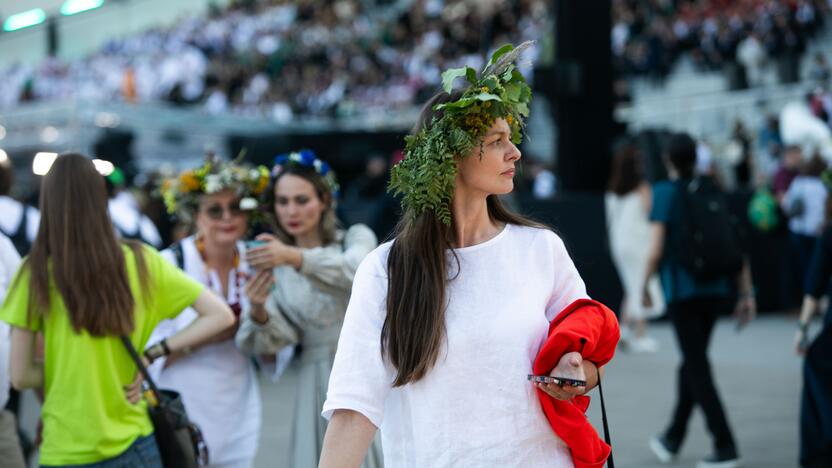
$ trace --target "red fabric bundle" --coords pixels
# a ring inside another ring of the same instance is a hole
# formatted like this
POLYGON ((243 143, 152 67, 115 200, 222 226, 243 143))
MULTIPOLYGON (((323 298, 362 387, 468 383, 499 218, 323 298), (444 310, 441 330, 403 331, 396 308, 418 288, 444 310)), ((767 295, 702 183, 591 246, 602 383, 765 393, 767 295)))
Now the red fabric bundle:
MULTIPOLYGON (((589 360, 599 367, 604 365, 612 359, 620 334, 617 318, 611 310, 599 302, 587 299, 582 299, 574 302, 564 309, 550 325, 547 339, 538 353, 532 371, 537 375, 549 375, 564 354, 575 351, 580 352, 584 360, 589 360)), ((598 434, 585 415, 590 399, 586 396, 578 396, 569 401, 556 400, 538 388, 538 395, 544 412, 555 433, 570 447, 573 461, 576 468, 602 467, 611 452, 611 447, 599 438, 598 434)))

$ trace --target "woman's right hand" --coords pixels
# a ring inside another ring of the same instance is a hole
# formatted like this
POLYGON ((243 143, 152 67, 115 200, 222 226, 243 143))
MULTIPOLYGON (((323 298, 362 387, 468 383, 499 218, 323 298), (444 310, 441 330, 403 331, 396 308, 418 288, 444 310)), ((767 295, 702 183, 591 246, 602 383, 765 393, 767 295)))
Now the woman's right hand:
POLYGON ((795 340, 795 350, 797 355, 801 356, 805 356, 808 347, 807 330, 801 327, 796 333, 795 340))
POLYGON ((245 292, 252 306, 257 307, 264 305, 270 293, 275 282, 272 270, 268 269, 258 271, 252 280, 248 281, 245 288, 245 292))

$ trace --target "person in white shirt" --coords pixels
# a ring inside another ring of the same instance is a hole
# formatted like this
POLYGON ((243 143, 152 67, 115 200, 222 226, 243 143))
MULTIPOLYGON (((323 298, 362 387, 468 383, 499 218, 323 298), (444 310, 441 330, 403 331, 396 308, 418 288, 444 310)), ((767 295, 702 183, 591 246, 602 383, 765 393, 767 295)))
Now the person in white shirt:
MULTIPOLYGON (((15 415, 11 412, 4 409, 8 401, 10 389, 10 376, 9 371, 10 353, 10 327, 7 323, 0 321, 0 458, 4 467, 13 468, 23 468, 25 464, 18 435, 15 415)), ((0 233, 0 303, 2 303, 8 288, 20 264, 21 259, 10 239, 0 233)))
POLYGON ((8 237, 11 241, 20 255, 26 255, 37 234, 40 220, 40 214, 38 210, 12 198, 10 194, 14 183, 14 171, 10 159, 6 157, 0 160, 0 213, 4 213, 0 218, 0 233, 8 237))
POLYGON ((115 168, 109 176, 105 177, 108 193, 108 212, 119 237, 126 239, 140 240, 156 248, 162 247, 162 240, 157 228, 149 218, 142 213, 134 196, 124 189, 124 174, 119 168, 115 168))
MULTIPOLYGON (((495 80, 502 80, 503 90, 518 86, 518 93, 479 103, 467 113, 451 113, 435 106, 465 103, 466 92, 440 93, 427 103, 407 146, 405 159, 393 169, 393 188, 403 192, 405 212, 394 240, 381 245, 367 256, 357 270, 338 346, 322 414, 330 420, 319 467, 358 467, 376 431, 381 428, 384 467, 573 467, 571 449, 553 431, 541 409, 536 389, 565 401, 597 385, 597 367, 577 352, 565 353, 551 374, 586 380, 586 387, 560 387, 554 384, 531 384, 526 380, 552 321, 568 305, 587 296, 585 286, 560 238, 549 229, 508 211, 497 196, 512 192, 515 167, 521 155, 515 144, 519 141, 523 105, 510 97, 524 96, 523 82, 507 72, 505 57, 483 71, 486 78, 471 85, 475 95, 495 80), (438 160, 437 151, 457 151, 453 159, 438 160), (435 181, 453 182, 441 187, 435 181)), ((523 46, 508 53, 519 55, 523 46)))
POLYGON ((789 238, 794 270, 793 274, 795 298, 802 295, 804 282, 814 248, 822 232, 826 215, 826 206, 828 194, 828 190, 821 176, 827 165, 818 154, 804 164, 800 174, 794 179, 783 197, 781 204, 789 219, 788 225, 790 233, 789 238))

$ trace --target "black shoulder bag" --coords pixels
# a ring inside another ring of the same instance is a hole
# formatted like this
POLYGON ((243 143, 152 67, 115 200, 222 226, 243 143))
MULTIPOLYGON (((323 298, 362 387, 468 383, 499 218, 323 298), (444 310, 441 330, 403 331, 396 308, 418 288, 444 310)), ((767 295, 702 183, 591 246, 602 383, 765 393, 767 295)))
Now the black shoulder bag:
POLYGON ((148 398, 148 410, 154 429, 154 435, 161 455, 162 463, 165 468, 194 468, 207 465, 209 461, 208 450, 199 427, 190 421, 179 393, 171 390, 160 390, 159 391, 128 337, 121 336, 122 342, 144 378, 145 386, 145 394, 148 398))

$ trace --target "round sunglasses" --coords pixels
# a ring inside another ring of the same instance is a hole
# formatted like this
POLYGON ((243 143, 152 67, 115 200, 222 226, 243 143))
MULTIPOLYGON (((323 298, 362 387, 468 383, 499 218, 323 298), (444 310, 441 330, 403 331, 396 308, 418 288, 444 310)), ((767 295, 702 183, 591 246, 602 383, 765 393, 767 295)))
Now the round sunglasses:
POLYGON ((244 210, 241 209, 239 201, 235 201, 228 206, 221 205, 220 203, 209 205, 201 210, 212 220, 222 220, 226 211, 232 217, 240 216, 244 214, 244 210))

